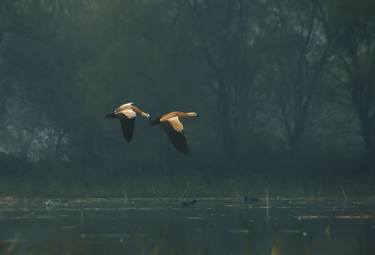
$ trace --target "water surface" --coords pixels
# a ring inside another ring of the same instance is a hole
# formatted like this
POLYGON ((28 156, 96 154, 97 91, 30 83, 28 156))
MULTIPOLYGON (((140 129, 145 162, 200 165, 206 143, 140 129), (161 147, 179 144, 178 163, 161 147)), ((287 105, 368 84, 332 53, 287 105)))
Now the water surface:
POLYGON ((341 254, 375 254, 375 199, 371 198, 350 199, 322 198, 307 198, 289 199, 278 197, 269 199, 262 198, 246 203, 238 198, 200 198, 195 206, 183 207, 181 199, 166 198, 162 199, 51 199, 28 200, 7 198, 0 200, 0 254, 175 254, 232 254, 291 254, 341 254))

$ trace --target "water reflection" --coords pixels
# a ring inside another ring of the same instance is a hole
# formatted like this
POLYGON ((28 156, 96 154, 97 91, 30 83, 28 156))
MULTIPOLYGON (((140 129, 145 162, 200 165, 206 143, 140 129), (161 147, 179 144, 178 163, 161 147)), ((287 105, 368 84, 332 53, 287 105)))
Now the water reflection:
POLYGON ((239 199, 214 199, 208 198, 202 199, 193 207, 182 207, 180 202, 173 199, 127 199, 127 203, 120 199, 52 200, 13 200, 8 203, 2 203, 0 211, 0 254, 166 254, 292 254, 375 254, 375 199, 347 199, 343 202, 334 198, 318 199, 301 198, 292 200, 283 198, 261 199, 255 203, 245 203, 239 199))

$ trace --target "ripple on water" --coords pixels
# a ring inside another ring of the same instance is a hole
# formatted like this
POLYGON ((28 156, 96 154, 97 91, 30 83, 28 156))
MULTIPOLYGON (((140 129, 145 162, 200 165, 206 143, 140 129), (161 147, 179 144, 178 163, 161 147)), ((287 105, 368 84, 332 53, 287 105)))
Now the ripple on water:
POLYGON ((188 216, 190 217, 186 217, 186 219, 191 220, 202 220, 206 218, 202 216, 188 216))
POLYGON ((235 234, 248 234, 249 232, 249 230, 247 229, 233 229, 229 230, 230 233, 235 234))
POLYGON ((314 220, 330 218, 331 219, 350 220, 362 220, 375 219, 375 215, 363 214, 359 215, 334 215, 330 216, 326 215, 306 215, 294 216, 299 220, 314 220))

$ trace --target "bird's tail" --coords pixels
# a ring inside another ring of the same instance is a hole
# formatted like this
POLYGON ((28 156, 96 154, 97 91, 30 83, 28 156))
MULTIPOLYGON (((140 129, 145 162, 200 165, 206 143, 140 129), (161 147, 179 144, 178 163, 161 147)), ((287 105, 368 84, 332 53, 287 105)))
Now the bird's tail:
POLYGON ((114 113, 109 113, 104 116, 107 118, 117 118, 117 115, 114 113))
POLYGON ((160 124, 160 116, 154 119, 150 118, 149 124, 151 125, 149 126, 157 125, 155 124, 160 124))

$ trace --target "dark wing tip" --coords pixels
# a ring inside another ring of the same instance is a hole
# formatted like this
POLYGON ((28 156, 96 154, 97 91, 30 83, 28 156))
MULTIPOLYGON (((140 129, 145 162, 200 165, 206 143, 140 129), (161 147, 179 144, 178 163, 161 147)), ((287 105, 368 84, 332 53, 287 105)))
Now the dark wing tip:
POLYGON ((107 118, 117 118, 117 115, 114 113, 109 113, 104 116, 107 118))
POLYGON ((150 126, 157 125, 155 124, 160 124, 160 116, 154 119, 151 118, 151 115, 149 118, 149 122, 150 126))
POLYGON ((171 124, 167 123, 163 122, 163 127, 175 148, 176 148, 176 150, 184 154, 189 154, 189 150, 186 139, 185 134, 184 136, 183 132, 178 132, 173 129, 170 125, 171 124))
POLYGON ((121 115, 120 119, 119 117, 121 123, 122 131, 123 134, 125 139, 129 142, 131 142, 133 136, 135 123, 135 119, 134 118, 130 119, 125 116, 121 115))

